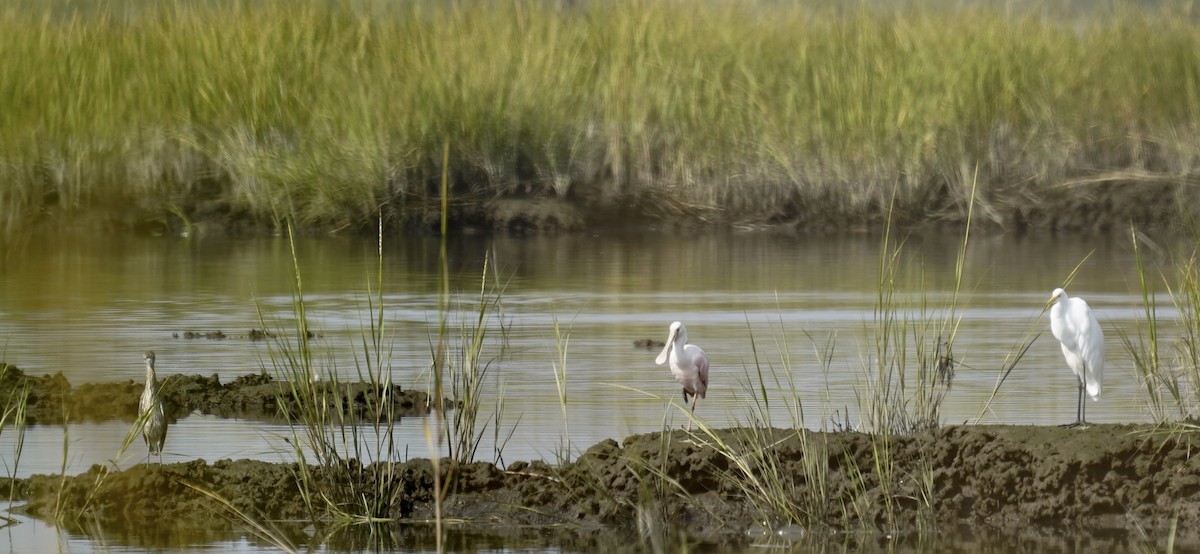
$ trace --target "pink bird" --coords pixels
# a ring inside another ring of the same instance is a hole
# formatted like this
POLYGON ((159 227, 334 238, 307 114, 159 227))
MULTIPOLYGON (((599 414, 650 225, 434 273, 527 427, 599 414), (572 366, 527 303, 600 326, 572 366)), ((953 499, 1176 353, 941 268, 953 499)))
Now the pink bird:
MULTIPOLYGON (((691 396, 691 411, 694 415, 695 406, 698 400, 705 397, 708 384, 708 376, 709 364, 707 356, 703 350, 697 346, 688 343, 687 330, 681 322, 677 321, 670 325, 669 335, 663 350, 656 359, 656 365, 663 365, 669 358, 671 371, 677 381, 683 388, 683 394, 685 405, 691 396)), ((687 429, 690 430, 692 421, 690 417, 687 429)))

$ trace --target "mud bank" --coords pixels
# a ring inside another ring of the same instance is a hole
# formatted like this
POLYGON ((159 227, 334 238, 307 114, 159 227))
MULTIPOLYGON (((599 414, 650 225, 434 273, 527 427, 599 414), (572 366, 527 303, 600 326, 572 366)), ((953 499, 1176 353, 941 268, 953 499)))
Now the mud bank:
MULTIPOLYGON (((73 387, 62 374, 27 376, 17 366, 0 364, 0 398, 9 398, 27 386, 26 418, 29 423, 52 424, 72 421, 135 420, 144 383, 131 380, 113 383, 86 383, 73 387)), ((168 417, 173 421, 196 411, 206 414, 247 419, 278 420, 294 410, 289 384, 264 374, 242 375, 225 384, 215 373, 210 376, 172 375, 160 380, 168 417)), ((396 418, 418 415, 427 409, 429 398, 426 392, 402 389, 398 384, 386 389, 373 384, 361 382, 341 383, 321 382, 313 384, 313 392, 329 396, 332 405, 340 405, 346 414, 375 414, 377 405, 388 401, 391 409, 377 412, 393 414, 396 418)))
MULTIPOLYGON (((1026 546, 1046 546, 1063 532, 1087 530, 1085 535, 1125 549, 1166 540, 1173 519, 1177 518, 1176 547, 1200 546, 1200 467, 1194 438, 1145 426, 1095 425, 1086 429, 1020 426, 958 426, 890 440, 864 434, 731 429, 708 433, 653 433, 598 443, 573 461, 555 466, 539 461, 513 463, 504 469, 484 462, 458 466, 444 459, 440 467, 447 492, 441 513, 456 529, 501 536, 516 529, 542 529, 542 536, 565 536, 582 549, 657 540, 684 540, 693 544, 743 545, 786 534, 797 540, 834 536, 839 544, 935 536, 940 530, 965 529, 978 538, 996 533, 1027 538, 1026 546), (787 522, 784 512, 802 515, 806 522, 787 522), (772 460, 775 469, 751 462, 755 459, 772 460), (754 456, 754 449, 765 449, 766 458, 754 456)), ((111 531, 144 529, 147 521, 207 533, 231 532, 242 523, 194 486, 211 492, 254 520, 271 522, 300 543, 321 535, 330 523, 309 509, 297 483, 298 465, 245 461, 197 462, 139 465, 114 473, 98 467, 74 477, 38 476, 5 482, 31 515, 63 521, 91 521, 111 531)), ((386 499, 389 536, 412 540, 434 516, 434 469, 427 459, 349 468, 353 471, 310 468, 314 482, 333 487, 336 480, 355 474, 386 499)))

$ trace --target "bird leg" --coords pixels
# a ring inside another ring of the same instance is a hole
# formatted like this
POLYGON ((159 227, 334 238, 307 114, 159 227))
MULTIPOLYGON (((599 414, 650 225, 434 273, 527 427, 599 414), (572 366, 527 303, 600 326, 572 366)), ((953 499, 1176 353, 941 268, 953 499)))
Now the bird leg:
MULTIPOLYGON (((692 414, 696 414, 696 395, 688 395, 688 390, 684 389, 683 392, 683 405, 691 404, 691 408, 692 414)), ((691 430, 691 416, 688 419, 688 430, 691 430)))
POLYGON ((1079 399, 1078 401, 1080 413, 1079 418, 1079 423, 1082 428, 1086 428, 1088 424, 1086 420, 1086 411, 1085 386, 1082 378, 1080 381, 1079 394, 1079 399))
POLYGON ((1060 427, 1069 428, 1087 428, 1087 423, 1085 417, 1086 404, 1084 402, 1084 396, 1085 386, 1083 381, 1081 378, 1079 382, 1077 404, 1077 418, 1075 422, 1067 424, 1060 425, 1060 427))
POLYGON ((692 395, 690 414, 687 429, 690 432, 694 418, 694 413, 696 405, 698 401, 698 396, 692 395))

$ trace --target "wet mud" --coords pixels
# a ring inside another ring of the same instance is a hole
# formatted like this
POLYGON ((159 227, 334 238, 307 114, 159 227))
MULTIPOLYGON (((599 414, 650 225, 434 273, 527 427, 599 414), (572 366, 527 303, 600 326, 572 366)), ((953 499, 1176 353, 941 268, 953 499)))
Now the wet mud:
MULTIPOLYGON (((677 541, 734 548, 770 541, 821 541, 856 547, 907 541, 920 551, 943 532, 991 546, 988 536, 1019 537, 1013 549, 1077 549, 1079 544, 1059 544, 1065 531, 1097 541, 1093 546, 1124 549, 1165 544, 1175 523, 1175 548, 1200 546, 1200 451, 1193 436, 1142 425, 1094 425, 1085 429, 1029 426, 955 426, 904 437, 883 437, 851 432, 821 433, 780 429, 653 433, 597 443, 572 461, 552 465, 543 461, 515 462, 503 468, 484 462, 458 465, 449 459, 440 460, 438 481, 446 491, 440 514, 456 532, 510 546, 538 540, 582 550, 638 545, 651 550, 677 541), (804 524, 785 521, 782 510, 804 515, 804 524)), ((355 548, 433 545, 435 469, 428 459, 322 468, 244 460, 137 465, 119 472, 98 466, 76 477, 40 476, 0 482, 0 492, 27 501, 19 510, 69 526, 84 522, 115 533, 216 536, 247 527, 246 520, 264 522, 292 545, 319 542, 355 548), (336 525, 309 507, 314 492, 298 485, 304 471, 319 490, 354 490, 382 509, 371 515, 388 520, 369 533, 336 525)))
MULTIPOLYGON (((61 373, 29 377, 14 365, 0 364, 0 398, 9 398, 23 390, 28 390, 25 417, 30 424, 53 424, 68 421, 100 421, 116 419, 132 422, 137 418, 138 403, 145 382, 86 383, 74 387, 61 373)), ((195 412, 223 417, 278 421, 296 410, 291 384, 264 374, 243 375, 223 384, 217 374, 209 376, 191 375, 172 375, 160 380, 165 408, 169 419, 173 421, 195 412)), ((406 389, 394 384, 387 387, 365 382, 319 382, 310 384, 314 393, 325 395, 347 415, 389 414, 394 418, 414 416, 428 412, 430 400, 426 392, 406 389)))

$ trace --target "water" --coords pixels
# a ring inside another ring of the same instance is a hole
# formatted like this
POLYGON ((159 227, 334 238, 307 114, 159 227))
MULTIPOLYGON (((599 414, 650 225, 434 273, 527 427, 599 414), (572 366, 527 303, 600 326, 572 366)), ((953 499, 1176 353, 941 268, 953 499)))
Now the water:
MULTIPOLYGON (((653 364, 658 351, 634 348, 635 339, 664 340, 671 320, 687 323, 691 340, 706 349, 712 364, 708 398, 698 404, 697 415, 716 427, 746 422, 756 363, 793 383, 810 429, 862 423, 856 393, 865 390, 873 345, 869 331, 878 295, 880 236, 811 237, 739 232, 672 233, 643 230, 553 237, 461 238, 449 244, 452 331, 474 324, 483 276, 501 281, 499 308, 488 313, 484 359, 490 361, 483 414, 500 413, 500 441, 487 431, 477 458, 502 462, 572 456, 606 437, 615 439, 685 423, 679 390, 666 368, 653 364), (553 368, 565 358, 567 397, 565 422, 553 368), (556 341, 555 322, 570 340, 556 341)), ((243 338, 250 329, 294 329, 291 249, 286 239, 202 239, 72 236, 37 239, 0 272, 0 332, 5 360, 34 375, 61 371, 73 383, 143 380, 142 350, 156 350, 159 375, 218 373, 224 381, 272 367, 266 342, 243 338), (219 330, 231 336, 225 340, 175 338, 185 332, 219 330)), ((1141 308, 1132 250, 1122 237, 995 237, 975 238, 965 262, 960 326, 953 351, 959 368, 943 409, 945 422, 1052 424, 1072 421, 1077 388, 1045 321, 1036 321, 1049 294, 1084 258, 1088 260, 1068 291, 1087 298, 1105 328, 1108 359, 1102 400, 1089 404, 1088 419, 1095 422, 1148 422, 1141 386, 1120 340, 1120 332, 1132 333, 1141 308), (1001 370, 1031 329, 1042 333, 983 412, 1001 370)), ((379 276, 377 244, 366 239, 305 237, 296 244, 305 300, 324 372, 355 380, 364 362, 360 343, 379 276)), ((438 321, 438 241, 394 238, 384 246, 382 269, 387 366, 393 382, 427 390, 438 321)), ((144 458, 140 441, 120 458, 116 455, 129 424, 114 421, 31 427, 15 474, 58 473, 64 464, 71 475, 100 462, 125 467, 144 458)), ((287 426, 193 415, 171 427, 164 460, 240 458, 291 460, 287 426)), ((900 257, 904 299, 928 298, 931 314, 948 306, 960 236, 935 235, 909 238, 900 257)), ((408 457, 429 457, 420 419, 408 418, 396 428, 408 457)), ((775 425, 793 425, 783 401, 794 393, 768 379, 775 425)), ((0 456, 13 474, 13 433, 0 434, 0 456)))

